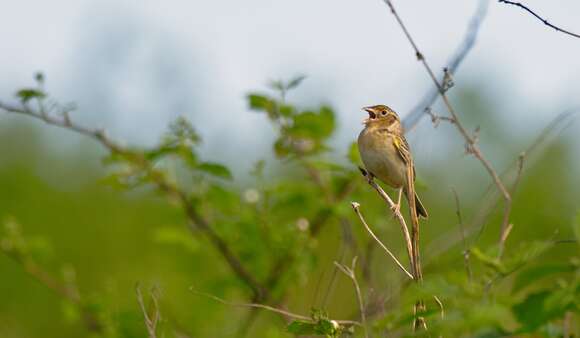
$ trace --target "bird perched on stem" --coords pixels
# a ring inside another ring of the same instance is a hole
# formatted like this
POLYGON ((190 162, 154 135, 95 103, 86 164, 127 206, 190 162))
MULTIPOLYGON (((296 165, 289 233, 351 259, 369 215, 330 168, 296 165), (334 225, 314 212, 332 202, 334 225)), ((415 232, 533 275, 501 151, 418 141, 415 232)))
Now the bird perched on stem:
POLYGON ((362 161, 371 177, 376 177, 383 182, 394 188, 399 189, 398 201, 396 207, 400 208, 401 196, 403 191, 411 207, 415 203, 416 215, 427 218, 428 213, 414 190, 413 184, 415 177, 415 169, 409 146, 404 136, 403 128, 399 117, 393 110, 384 105, 376 105, 363 108, 370 116, 364 120, 365 127, 360 133, 358 139, 358 146, 362 161), (409 191, 414 194, 414 203, 409 200, 409 191))

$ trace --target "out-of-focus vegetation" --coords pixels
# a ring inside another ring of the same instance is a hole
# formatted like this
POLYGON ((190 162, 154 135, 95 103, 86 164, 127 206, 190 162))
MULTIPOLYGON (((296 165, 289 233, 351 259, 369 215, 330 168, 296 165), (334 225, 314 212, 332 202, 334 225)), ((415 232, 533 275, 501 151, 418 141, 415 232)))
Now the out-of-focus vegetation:
MULTIPOLYGON (((362 291, 370 336, 412 336, 413 303, 424 299, 430 337, 564 336, 565 327, 578 321, 580 305, 579 255, 580 225, 577 197, 580 190, 569 169, 573 153, 565 139, 558 139, 527 156, 510 219, 514 226, 501 259, 497 257, 497 242, 503 209, 483 169, 468 157, 460 158, 461 143, 441 150, 446 159, 429 167, 418 167, 418 189, 431 214, 422 231, 424 284, 411 284, 362 228, 349 203, 357 201, 370 224, 387 245, 407 264, 401 233, 388 208, 365 183, 356 166, 360 165, 356 147, 333 149, 329 139, 339 124, 333 106, 301 107, 292 104, 291 95, 303 78, 287 82, 275 82, 267 91, 250 93, 247 98, 249 109, 269 119, 278 136, 272 145, 274 157, 267 153, 248 175, 233 173, 223 165, 203 160, 197 148, 203 138, 185 118, 173 123, 157 147, 146 149, 127 147, 123 152, 108 152, 81 136, 70 136, 78 145, 65 154, 49 151, 39 130, 51 127, 23 122, 27 116, 11 117, 10 123, 0 126, 0 215, 2 219, 0 267, 0 337, 143 337, 148 335, 134 287, 140 282, 149 311, 155 311, 146 290, 150 287, 158 289, 161 320, 157 328, 158 337, 285 337, 297 335, 364 336, 362 327, 338 324, 332 320, 361 320, 352 282, 334 266, 333 260, 349 266, 353 258, 359 257, 355 272, 362 291), (250 281, 225 262, 224 251, 200 224, 192 224, 187 210, 192 207, 251 276, 250 281), (309 318, 296 320, 269 311, 223 303, 203 294, 215 295, 231 303, 265 303, 309 318), (450 177, 467 169, 476 172, 462 181, 450 177), (450 181, 458 192, 461 218, 460 224, 450 181), (473 220, 492 200, 492 206, 481 222, 473 220)), ((494 139, 521 145, 516 136, 497 126, 496 117, 484 108, 494 104, 472 93, 458 92, 461 113, 494 134, 494 139)), ((17 98, 24 108, 48 99, 40 88, 19 91, 17 98)), ((506 154, 510 147, 495 147, 497 157, 517 157, 518 152, 506 154)))

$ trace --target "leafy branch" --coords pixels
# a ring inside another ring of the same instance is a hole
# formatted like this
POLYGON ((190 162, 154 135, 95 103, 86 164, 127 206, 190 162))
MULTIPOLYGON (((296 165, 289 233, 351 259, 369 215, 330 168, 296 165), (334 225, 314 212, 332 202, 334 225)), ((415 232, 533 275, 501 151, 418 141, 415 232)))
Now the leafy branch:
POLYGON ((0 239, 0 252, 21 266, 25 272, 53 293, 64 300, 71 303, 81 315, 85 326, 90 332, 102 333, 104 329, 104 325, 98 313, 82 299, 76 283, 73 271, 65 275, 64 281, 55 277, 36 262, 32 254, 33 245, 31 240, 23 236, 21 232, 20 226, 15 220, 9 219, 4 223, 5 233, 0 239))
MULTIPOLYGON (((45 78, 41 75, 36 75, 38 88, 21 90, 16 94, 20 101, 20 105, 12 105, 0 102, 0 110, 10 113, 23 115, 40 120, 47 124, 63 128, 94 139, 110 151, 113 161, 121 161, 131 167, 129 178, 138 182, 151 182, 161 191, 178 201, 189 220, 189 229, 194 233, 200 230, 225 260, 236 276, 250 288, 257 299, 265 297, 267 290, 256 279, 231 249, 229 245, 214 229, 198 210, 189 194, 179 188, 175 183, 170 180, 164 172, 156 168, 152 161, 168 153, 177 152, 185 155, 186 161, 192 162, 194 158, 191 152, 187 147, 196 143, 199 139, 189 124, 184 120, 179 120, 173 127, 175 136, 170 138, 167 143, 158 149, 148 152, 141 152, 123 146, 113 140, 101 129, 91 129, 74 122, 70 116, 72 108, 53 103, 47 107, 46 103, 47 95, 42 88, 45 78), (37 109, 31 107, 31 102, 37 102, 37 109), (180 143, 186 142, 185 146, 180 143)), ((201 170, 215 170, 215 166, 200 166, 201 170)), ((218 169, 220 173, 224 171, 218 169)))

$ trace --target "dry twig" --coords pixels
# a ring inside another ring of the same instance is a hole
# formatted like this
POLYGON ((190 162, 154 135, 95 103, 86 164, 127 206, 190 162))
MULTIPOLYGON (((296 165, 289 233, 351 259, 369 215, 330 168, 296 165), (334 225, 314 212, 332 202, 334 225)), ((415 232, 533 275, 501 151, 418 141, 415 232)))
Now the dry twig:
MULTIPOLYGON (((507 222, 509 221, 504 218, 500 234, 499 245, 499 257, 502 256, 506 241, 513 227, 513 224, 507 222), (505 226, 507 224, 509 225, 505 226)), ((518 158, 518 169, 514 183, 510 194, 513 196, 519 184, 522 174, 525 157, 525 152, 522 152, 518 158)), ((508 217, 508 216, 511 211, 511 203, 509 204, 510 209, 506 211, 504 217, 508 217)))
POLYGON ((159 322, 160 318, 160 313, 157 295, 157 291, 153 287, 150 291, 150 297, 152 301, 153 307, 153 312, 152 317, 149 313, 145 304, 141 290, 140 286, 138 283, 136 286, 136 293, 138 302, 141 310, 143 314, 144 318, 145 325, 148 333, 149 338, 157 338, 157 326, 159 322))
POLYGON ((352 207, 367 231, 371 236, 383 249, 393 260, 396 264, 410 279, 414 279, 413 275, 405 269, 405 268, 402 264, 396 257, 374 233, 370 228, 364 218, 360 210, 360 204, 356 202, 351 202, 352 207))
POLYGON ((419 49, 399 15, 395 9, 391 0, 383 0, 388 7, 395 18, 413 49, 417 58, 423 65, 430 78, 431 78, 437 89, 439 94, 442 98, 445 105, 454 122, 453 124, 465 140, 467 152, 477 158, 484 167, 501 193, 505 201, 504 218, 504 222, 502 225, 502 229, 506 228, 509 221, 509 214, 511 210, 512 197, 492 165, 479 148, 477 134, 471 134, 459 119, 457 114, 444 90, 443 86, 436 77, 424 55, 419 49))
POLYGON ((473 280, 472 279, 472 274, 469 261, 470 255, 470 251, 467 244, 465 230, 462 217, 459 197, 457 192, 453 187, 452 190, 455 198, 456 208, 456 213, 458 220, 458 222, 461 238, 463 245, 463 252, 464 264, 469 281, 473 280))
POLYGON ((502 3, 519 7, 526 11, 545 24, 545 25, 565 34, 569 35, 576 38, 580 38, 580 35, 561 28, 552 24, 548 22, 548 20, 541 17, 528 7, 519 2, 510 1, 504 0, 498 0, 499 3, 502 3))
POLYGON ((334 264, 339 269, 352 280, 355 290, 360 313, 361 321, 365 334, 365 338, 369 338, 366 320, 365 307, 362 297, 362 294, 356 276, 355 272, 357 257, 355 256, 352 261, 352 263, 350 268, 346 266, 335 261, 334 264))
MULTIPOLYGON (((524 152, 526 155, 526 163, 530 166, 533 166, 529 163, 534 161, 529 158, 532 155, 538 154, 542 148, 553 138, 571 125, 580 110, 580 108, 568 110, 558 115, 543 129, 532 143, 524 152)), ((465 236, 468 238, 476 234, 472 242, 476 243, 479 237, 483 233, 486 224, 485 219, 497 201, 498 195, 496 191, 494 183, 491 182, 484 195, 488 195, 487 200, 480 203, 480 207, 473 219, 465 229, 465 236)), ((432 240, 426 251, 429 262, 432 262, 444 252, 461 242, 461 234, 454 230, 450 230, 439 235, 436 239, 432 240)), ((514 170, 519 170, 519 165, 520 161, 517 157, 501 174, 501 179, 507 181, 514 170)))
MULTIPOLYGON (((189 290, 195 294, 207 297, 225 305, 239 307, 248 307, 264 309, 272 312, 277 313, 290 318, 307 321, 312 321, 312 318, 302 315, 294 313, 267 305, 256 303, 241 303, 231 302, 218 297, 214 295, 202 292, 195 290, 192 286, 189 290)), ((349 320, 334 320, 337 324, 348 326, 362 326, 361 322, 349 320)))
POLYGON ((394 216, 398 221, 401 227, 405 242, 409 259, 412 265, 413 263, 413 253, 411 237, 405 220, 399 210, 395 204, 385 191, 377 184, 367 171, 359 167, 359 169, 363 175, 367 180, 368 184, 375 189, 380 196, 386 201, 392 211, 394 216))

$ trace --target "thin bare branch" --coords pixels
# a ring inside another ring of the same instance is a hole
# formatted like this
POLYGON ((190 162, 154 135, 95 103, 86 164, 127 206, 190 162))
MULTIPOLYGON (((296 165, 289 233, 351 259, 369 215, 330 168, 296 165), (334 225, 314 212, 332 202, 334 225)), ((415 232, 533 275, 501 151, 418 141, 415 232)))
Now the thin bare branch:
MULTIPOLYGON (((500 234, 499 245, 499 257, 501 257, 503 253, 506 241, 514 225, 510 223, 508 225, 508 220, 511 210, 512 203, 508 204, 509 209, 505 211, 504 217, 504 221, 502 222, 502 226, 500 234)), ((512 188, 511 195, 513 196, 519 184, 522 174, 525 157, 525 152, 522 152, 518 158, 518 169, 514 183, 512 188)))
POLYGON ((465 230, 462 217, 459 197, 457 192, 453 187, 452 190, 455 198, 456 208, 456 216, 457 214, 459 228, 463 245, 463 252, 464 264, 469 281, 473 280, 472 279, 472 273, 469 260, 470 258, 470 252, 467 244, 465 230))
POLYGON ((438 297, 434 295, 433 297, 435 301, 438 305, 440 309, 441 320, 445 318, 445 310, 444 306, 442 302, 438 297))
MULTIPOLYGON (((539 153, 543 146, 544 146, 557 135, 570 126, 580 111, 580 107, 568 110, 557 115, 539 134, 525 151, 527 166, 532 166, 531 156, 539 153)), ((481 207, 465 229, 466 239, 476 234, 476 237, 473 241, 475 243, 483 232, 485 227, 485 220, 486 216, 497 203, 498 193, 494 188, 495 184, 491 183, 484 195, 487 196, 486 201, 480 203, 481 207)), ((441 234, 435 239, 431 241, 429 246, 426 251, 426 256, 431 263, 444 252, 461 242, 461 235, 455 230, 451 230, 441 234)), ((513 163, 508 166, 501 175, 502 179, 507 181, 509 176, 513 171, 518 169, 519 162, 519 158, 516 158, 513 163)))
POLYGON ((413 252, 411 237, 405 220, 399 210, 395 204, 385 191, 377 184, 367 171, 359 167, 359 169, 367 181, 369 185, 375 189, 380 196, 382 198, 386 201, 398 222, 399 222, 404 238, 407 250, 409 260, 413 265, 412 250, 413 252))
MULTIPOLYGON (((202 292, 196 290, 192 287, 190 287, 190 291, 195 294, 209 298, 214 300, 225 305, 237 307, 247 307, 264 309, 269 311, 283 315, 290 318, 307 321, 312 321, 312 318, 302 315, 294 313, 267 305, 256 303, 243 303, 231 302, 218 297, 214 295, 202 292)), ((350 326, 354 325, 357 326, 362 326, 361 322, 349 320, 333 320, 338 324, 350 326)))
POLYGON ((369 338, 366 320, 365 307, 363 300, 361 291, 356 276, 355 272, 357 257, 355 256, 352 261, 351 267, 350 268, 346 266, 335 261, 334 265, 339 269, 352 280, 355 290, 360 313, 361 321, 365 334, 365 338, 369 338))
POLYGON ((580 38, 580 35, 569 31, 554 25, 548 22, 548 20, 543 18, 528 7, 519 2, 510 1, 504 0, 498 0, 499 3, 502 3, 519 7, 526 11, 542 22, 547 26, 552 28, 559 32, 569 35, 576 38, 580 38))
POLYGON ((427 107, 425 110, 427 114, 431 117, 431 120, 435 128, 437 128, 441 121, 450 122, 448 123, 454 124, 455 120, 452 118, 445 116, 436 115, 432 110, 431 107, 427 107))
POLYGON ((351 205, 357 215, 367 231, 371 236, 383 249, 393 260, 396 264, 410 279, 414 279, 413 275, 408 271, 405 268, 402 264, 396 257, 381 241, 374 233, 370 228, 366 222, 360 210, 360 204, 356 202, 352 202, 351 205))
MULTIPOLYGON (((455 74, 460 66, 474 46, 481 27, 481 25, 485 18, 488 10, 489 4, 489 0, 480 0, 477 8, 471 18, 463 39, 457 48, 453 56, 448 63, 447 69, 450 74, 455 74)), ((417 105, 407 114, 403 120, 403 124, 406 132, 408 132, 414 128, 425 114, 428 113, 427 109, 433 105, 439 96, 439 91, 436 86, 429 90, 429 91, 417 105)), ((444 82, 444 74, 441 78, 440 82, 444 82)))
POLYGON ((150 316, 146 306, 144 300, 139 283, 137 283, 136 288, 136 293, 138 302, 143 315, 145 324, 148 334, 149 338, 157 338, 157 327, 160 317, 160 313, 158 301, 157 296, 155 289, 151 289, 150 293, 150 297, 152 301, 153 305, 153 317, 150 316))
POLYGON ((251 289, 256 299, 264 297, 267 291, 244 266, 242 262, 233 252, 223 238, 220 237, 205 219, 201 215, 190 201, 186 193, 180 189, 167 179, 163 173, 152 167, 150 163, 143 158, 130 151, 108 137, 103 129, 91 129, 80 125, 72 121, 67 111, 62 117, 55 117, 41 107, 41 111, 35 111, 25 104, 19 107, 10 105, 0 102, 0 110, 10 113, 25 115, 42 121, 48 124, 70 130, 82 135, 95 139, 111 152, 125 157, 137 164, 145 171, 146 171, 160 190, 177 199, 180 203, 190 221, 190 231, 195 232, 199 229, 208 237, 211 243, 220 253, 237 276, 241 280, 251 289))
POLYGON ((492 165, 479 148, 477 135, 472 135, 461 122, 447 95, 443 86, 436 77, 432 69, 428 63, 424 55, 419 49, 394 7, 392 1, 388 0, 383 0, 388 7, 403 31, 414 51, 417 58, 423 65, 426 71, 436 87, 451 117, 454 121, 454 125, 465 140, 467 152, 472 155, 480 161, 501 193, 505 201, 504 222, 501 227, 506 228, 509 221, 509 212, 511 208, 512 199, 510 194, 492 165))

